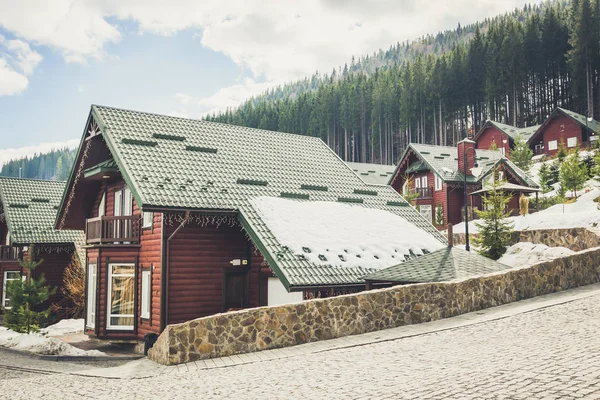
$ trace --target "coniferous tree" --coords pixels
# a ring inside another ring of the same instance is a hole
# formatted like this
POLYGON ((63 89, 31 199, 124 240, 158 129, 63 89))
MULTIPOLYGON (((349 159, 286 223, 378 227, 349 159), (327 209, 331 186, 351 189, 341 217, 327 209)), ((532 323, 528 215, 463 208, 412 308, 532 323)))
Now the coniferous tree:
POLYGON ((474 242, 479 248, 479 254, 494 260, 499 259, 506 251, 511 239, 511 234, 513 230, 513 224, 505 219, 511 215, 506 209, 511 197, 500 188, 505 182, 498 179, 498 171, 495 169, 493 181, 483 201, 484 205, 484 210, 475 210, 481 221, 474 222, 478 230, 478 235, 474 238, 474 242))
POLYGON ((568 156, 562 164, 560 170, 560 180, 561 188, 572 191, 575 197, 577 197, 577 190, 582 189, 585 182, 588 178, 588 174, 585 166, 580 162, 578 152, 576 151, 568 156))
POLYGON ((514 140, 514 148, 510 153, 512 161, 520 168, 525 172, 529 172, 531 165, 533 155, 533 151, 532 151, 522 135, 517 135, 514 140))

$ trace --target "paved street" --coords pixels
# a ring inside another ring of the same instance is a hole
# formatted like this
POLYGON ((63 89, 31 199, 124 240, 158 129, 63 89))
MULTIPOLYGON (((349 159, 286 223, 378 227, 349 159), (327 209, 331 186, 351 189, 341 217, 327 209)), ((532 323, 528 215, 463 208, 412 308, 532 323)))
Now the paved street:
POLYGON ((280 398, 284 399, 325 398, 464 399, 600 399, 600 288, 584 297, 558 305, 549 304, 530 312, 514 311, 514 315, 506 317, 499 314, 502 310, 518 310, 519 304, 495 308, 491 315, 500 318, 473 324, 477 315, 467 315, 463 320, 472 323, 452 328, 450 320, 427 324, 433 327, 440 323, 444 330, 364 345, 296 355, 285 358, 205 370, 197 369, 198 363, 174 367, 162 367, 145 360, 136 361, 137 368, 146 369, 154 376, 134 379, 127 376, 128 363, 119 367, 41 361, 0 351, 0 398, 12 399, 51 398, 71 399, 86 398, 190 398, 280 398), (113 372, 114 378, 73 375, 88 370, 92 376, 97 371, 113 372), (38 370, 16 371, 12 366, 38 370))

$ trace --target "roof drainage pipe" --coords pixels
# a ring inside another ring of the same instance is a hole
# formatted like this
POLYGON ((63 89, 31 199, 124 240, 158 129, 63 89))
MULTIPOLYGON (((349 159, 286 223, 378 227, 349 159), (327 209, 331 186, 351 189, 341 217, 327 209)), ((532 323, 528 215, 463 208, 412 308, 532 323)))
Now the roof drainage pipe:
POLYGON ((168 308, 169 300, 169 277, 170 255, 170 242, 175 236, 185 225, 189 221, 190 215, 190 211, 186 211, 185 216, 182 222, 168 238, 166 244, 165 269, 164 273, 165 273, 164 279, 165 285, 165 300, 164 315, 164 319, 163 330, 168 324, 168 314, 169 306, 168 308))

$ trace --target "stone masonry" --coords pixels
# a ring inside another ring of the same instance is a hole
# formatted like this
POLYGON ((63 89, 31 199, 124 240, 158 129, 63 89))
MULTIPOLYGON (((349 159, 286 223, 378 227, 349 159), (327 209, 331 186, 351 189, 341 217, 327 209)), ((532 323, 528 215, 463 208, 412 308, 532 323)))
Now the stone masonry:
POLYGON ((294 345, 446 318, 540 295, 598 282, 600 281, 600 247, 580 252, 572 256, 538 264, 530 267, 512 269, 501 273, 479 277, 457 282, 416 284, 395 287, 324 299, 312 300, 297 304, 256 308, 206 317, 166 327, 149 353, 149 357, 156 362, 167 365, 294 345))
MULTIPOLYGON (((577 252, 578 251, 600 246, 600 235, 585 228, 577 227, 579 228, 554 229, 513 231, 511 238, 510 245, 520 242, 530 242, 536 244, 543 244, 552 247, 565 247, 577 252)), ((455 246, 456 245, 465 243, 465 233, 455 233, 453 236, 455 246)), ((470 234, 471 239, 478 236, 477 234, 470 234)))

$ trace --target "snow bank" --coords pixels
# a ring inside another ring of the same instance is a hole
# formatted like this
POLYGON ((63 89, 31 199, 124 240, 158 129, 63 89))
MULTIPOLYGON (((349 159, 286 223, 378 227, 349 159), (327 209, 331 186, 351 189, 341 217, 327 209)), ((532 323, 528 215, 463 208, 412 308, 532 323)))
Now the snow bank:
POLYGON ((564 247, 549 247, 543 244, 534 244, 530 242, 520 242, 508 248, 506 253, 497 261, 501 263, 512 267, 527 266, 571 255, 576 252, 564 247))
MULTIPOLYGON (((506 219, 514 224, 514 230, 520 231, 527 230, 552 229, 560 229, 580 227, 593 227, 600 226, 600 212, 598 209, 598 203, 594 202, 594 199, 600 196, 600 188, 594 188, 580 196, 575 202, 568 204, 558 204, 536 213, 523 216, 510 217, 506 219)), ((454 233, 464 233, 464 223, 459 223, 454 228, 454 233)), ((474 221, 470 221, 469 226, 470 233, 477 233, 477 228, 474 221)))
POLYGON ((398 264, 411 254, 422 255, 424 249, 430 252, 443 248, 443 244, 431 235, 399 216, 385 211, 341 203, 320 201, 308 202, 269 197, 260 197, 251 201, 263 220, 282 246, 286 246, 296 254, 302 254, 310 261, 316 264, 324 264, 345 267, 357 267, 381 269, 398 264))
POLYGON ((103 356, 105 354, 97 350, 90 350, 86 351, 75 347, 55 337, 63 334, 79 332, 83 330, 83 320, 64 320, 67 322, 56 324, 45 329, 39 334, 21 334, 4 327, 0 327, 0 346, 29 352, 37 354, 48 355, 87 356, 103 356))
POLYGON ((84 328, 84 319, 64 319, 55 324, 41 330, 41 334, 52 337, 65 335, 70 334, 83 332, 84 328))

